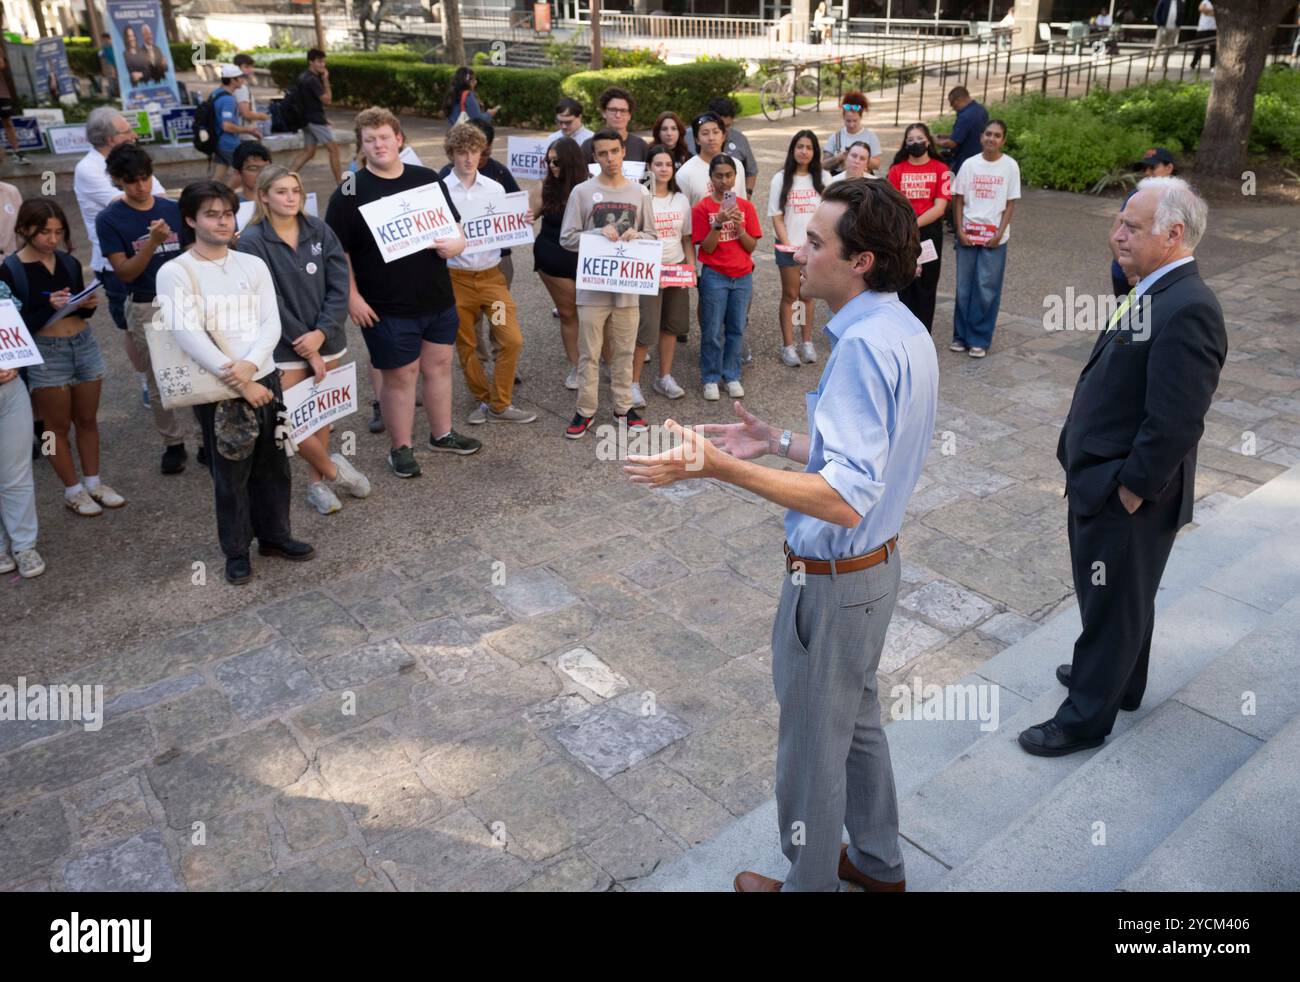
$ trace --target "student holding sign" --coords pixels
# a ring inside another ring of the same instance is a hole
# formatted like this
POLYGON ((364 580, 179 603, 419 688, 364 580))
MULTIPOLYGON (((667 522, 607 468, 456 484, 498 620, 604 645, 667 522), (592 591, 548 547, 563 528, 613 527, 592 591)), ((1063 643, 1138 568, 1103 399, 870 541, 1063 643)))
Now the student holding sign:
MULTIPOLYGON (((467 384, 477 404, 467 419, 472 425, 490 422, 531 423, 537 415, 512 405, 515 372, 523 345, 516 306, 501 268, 501 249, 494 248, 449 258, 448 264, 460 325, 455 345, 467 384), (477 325, 480 315, 486 316, 495 353, 493 377, 490 385, 478 349, 477 325)), ((500 203, 501 212, 505 212, 505 187, 479 172, 480 159, 488 144, 482 132, 469 123, 457 123, 448 131, 444 148, 452 163, 449 199, 462 216, 470 214, 483 199, 500 203)), ((519 229, 531 230, 533 216, 530 210, 516 224, 519 229)), ((462 227, 467 237, 479 237, 478 229, 471 232, 468 218, 462 227)), ((507 226, 515 216, 503 214, 507 226)), ((490 226, 490 218, 476 224, 490 226)))
MULTIPOLYGON (((576 294, 579 322, 579 387, 575 416, 564 433, 568 439, 580 439, 590 427, 598 407, 599 359, 607 338, 610 350, 610 386, 615 405, 615 420, 631 429, 646 429, 646 424, 634 407, 631 389, 633 356, 639 324, 639 297, 633 293, 578 289, 576 294)), ((650 194, 643 185, 628 180, 623 174, 624 140, 618 131, 608 127, 597 132, 591 141, 602 173, 576 186, 570 195, 563 219, 560 241, 565 248, 579 253, 583 234, 602 234, 611 241, 628 241, 639 238, 656 239, 650 194)))
MULTIPOLYGON (((646 405, 640 386, 642 370, 650 349, 657 342, 659 357, 659 374, 653 385, 653 390, 670 399, 682 398, 686 393, 672 376, 671 372, 677 341, 687 337, 690 319, 689 285, 664 285, 657 294, 640 297, 640 323, 633 363, 633 406, 642 407, 646 405)), ((695 249, 692 238, 690 205, 676 183, 674 176, 674 157, 671 148, 661 144, 651 148, 649 166, 654 183, 652 202, 656 232, 662 243, 662 262, 664 266, 695 267, 695 249)))
POLYGON ((783 169, 772 177, 767 211, 772 220, 777 241, 775 254, 782 290, 779 312, 782 337, 781 362, 789 368, 817 361, 817 353, 812 341, 813 319, 809 302, 800 292, 801 270, 794 258, 794 253, 806 240, 806 230, 831 176, 822 169, 821 151, 816 135, 807 129, 796 132, 789 145, 783 169), (802 342, 796 351, 794 341, 794 306, 798 301, 802 315, 800 330, 802 342))
POLYGON ((260 555, 307 561, 315 557, 313 546, 292 538, 290 526, 291 472, 278 429, 282 391, 272 355, 282 339, 275 285, 267 265, 255 255, 231 252, 238 200, 226 184, 202 180, 185 187, 179 202, 181 216, 195 238, 191 249, 159 270, 157 329, 174 332, 175 342, 194 365, 219 378, 229 389, 230 398, 194 406, 210 464, 219 540, 226 561, 225 576, 232 585, 251 580, 250 542, 256 536, 260 555))
MULTIPOLYGON (((275 367, 280 370, 282 390, 288 390, 311 376, 319 384, 347 351, 344 327, 349 296, 348 260, 334 232, 321 220, 304 212, 305 196, 299 176, 276 164, 262 170, 258 179, 256 207, 252 219, 239 237, 238 251, 259 257, 271 271, 280 315, 281 338, 274 351, 275 367)), ((331 484, 360 499, 370 495, 370 482, 344 456, 329 451, 331 427, 327 424, 298 443, 298 452, 309 466, 308 502, 325 516, 343 508, 331 484)))
POLYGON ((71 314, 50 322, 74 294, 80 294, 85 286, 80 263, 58 246, 68 244, 69 228, 63 210, 52 198, 28 199, 19 210, 15 230, 23 246, 0 265, 0 278, 21 304, 21 316, 45 362, 27 367, 27 383, 31 391, 34 415, 55 439, 48 459, 64 487, 64 504, 78 516, 99 516, 105 508, 120 508, 128 502, 100 479, 100 442, 97 419, 105 363, 89 324, 99 297, 94 293, 79 302, 71 314), (69 437, 73 427, 83 476, 79 482, 69 437))
POLYGON ((1000 303, 1010 225, 1016 201, 1020 196, 1020 175, 1017 161, 1001 152, 1006 138, 1006 124, 995 118, 987 123, 982 135, 983 154, 967 159, 958 173, 954 186, 954 220, 959 241, 956 247, 957 276, 953 339, 949 350, 966 350, 971 358, 985 357, 993 335, 1000 303))
POLYGON ((412 478, 422 473, 414 455, 413 436, 416 380, 423 375, 423 404, 431 427, 430 446, 434 451, 468 455, 481 449, 481 442, 456 433, 451 424, 453 347, 460 327, 447 261, 465 249, 457 212, 444 183, 428 168, 406 165, 400 158, 403 136, 399 119, 386 108, 372 107, 356 115, 355 133, 366 162, 351 188, 341 187, 331 195, 326 217, 348 256, 351 271, 349 315, 361 329, 373 367, 381 372, 383 382, 380 394, 383 419, 392 445, 387 462, 399 478, 412 478), (417 201, 430 201, 434 207, 414 215, 402 213, 404 208, 417 201), (373 224, 361 209, 377 205, 379 216, 373 224), (397 256, 387 263, 379 242, 397 256), (424 245, 408 250, 402 243, 414 239, 424 245))
POLYGON ((737 164, 727 154, 716 154, 709 163, 712 195, 698 202, 692 213, 692 233, 702 267, 699 283, 699 314, 701 325, 700 365, 704 399, 711 401, 719 400, 719 381, 725 381, 729 397, 737 399, 746 395, 741 380, 741 354, 753 280, 752 254, 762 233, 759 218, 752 203, 736 196, 737 164))

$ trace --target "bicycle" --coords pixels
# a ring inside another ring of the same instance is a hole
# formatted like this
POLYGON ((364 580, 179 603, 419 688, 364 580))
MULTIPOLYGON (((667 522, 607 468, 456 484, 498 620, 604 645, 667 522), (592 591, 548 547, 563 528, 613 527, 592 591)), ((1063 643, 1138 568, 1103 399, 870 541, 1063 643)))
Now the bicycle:
POLYGON ((760 89, 760 105, 763 113, 768 120, 777 121, 787 114, 793 117, 800 109, 816 111, 820 104, 820 75, 805 71, 805 66, 799 61, 782 68, 780 74, 768 79, 760 89))

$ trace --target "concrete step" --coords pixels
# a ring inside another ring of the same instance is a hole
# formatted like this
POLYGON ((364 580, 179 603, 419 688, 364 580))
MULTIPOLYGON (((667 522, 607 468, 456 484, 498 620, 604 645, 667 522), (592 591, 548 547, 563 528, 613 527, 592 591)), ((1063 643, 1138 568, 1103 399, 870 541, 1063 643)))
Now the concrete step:
POLYGON ((1297 598, 1240 641, 1122 737, 1111 740, 1035 808, 981 848, 973 858, 941 881, 943 890, 1101 890, 1113 889, 1264 744, 1300 713, 1300 694, 1292 682, 1300 673, 1300 602, 1297 598))
POLYGON ((1128 891, 1300 891, 1300 810, 1295 806, 1300 797, 1300 716, 1294 718, 1194 812, 1121 883, 1119 888, 1128 891))
MULTIPOLYGON (((976 721, 897 720, 887 726, 902 816, 901 826, 910 889, 930 888, 1063 781, 1094 753, 1055 760, 1026 756, 1015 741, 1020 729, 1053 716, 1065 693, 1054 678, 1055 665, 1068 661, 1081 622, 1072 606, 956 684, 998 684, 1000 725, 994 733, 984 733, 976 721)), ((1120 713, 1111 744, 1245 637, 1260 628, 1292 596, 1300 596, 1300 584, 1289 586, 1298 559, 1285 545, 1298 537, 1279 534, 1300 525, 1300 467, 1294 467, 1228 507, 1202 527, 1192 529, 1177 540, 1157 600, 1157 629, 1151 659, 1151 675, 1144 707, 1136 713, 1120 713), (1261 588, 1260 607, 1247 601, 1261 588)), ((748 868, 780 878, 788 868, 777 839, 775 802, 769 802, 640 882, 637 890, 727 890, 737 871, 748 868)), ((1217 693, 1194 696, 1190 687, 1183 706, 1201 711, 1217 693)))

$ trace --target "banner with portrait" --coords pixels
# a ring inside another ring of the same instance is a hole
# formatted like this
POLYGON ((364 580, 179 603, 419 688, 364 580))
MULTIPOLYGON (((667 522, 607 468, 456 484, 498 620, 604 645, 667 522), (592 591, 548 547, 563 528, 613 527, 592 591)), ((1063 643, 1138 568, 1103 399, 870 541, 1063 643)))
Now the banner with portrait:
POLYGON ((174 67, 158 0, 107 0, 107 28, 111 36, 124 109, 147 109, 154 102, 159 107, 179 106, 180 100, 174 67))
POLYGON ((33 46, 33 56, 35 71, 36 98, 39 102, 48 99, 50 103, 57 105, 63 95, 78 96, 78 84, 69 64, 64 40, 60 37, 38 39, 33 46))

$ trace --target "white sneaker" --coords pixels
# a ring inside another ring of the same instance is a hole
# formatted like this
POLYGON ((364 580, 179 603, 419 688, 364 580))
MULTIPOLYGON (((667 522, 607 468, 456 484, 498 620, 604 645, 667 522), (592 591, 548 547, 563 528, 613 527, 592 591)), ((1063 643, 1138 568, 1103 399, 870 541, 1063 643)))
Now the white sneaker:
POLYGON ((981 347, 971 347, 967 352, 970 357, 975 358, 984 358, 987 353, 986 349, 981 347))
POLYGON ((308 484, 307 495, 308 501, 321 515, 328 515, 342 510, 342 504, 332 490, 324 481, 308 484))
POLYGON ((686 393, 670 374, 659 377, 652 385, 653 390, 669 399, 678 399, 684 397, 686 393))
POLYGON ((811 341, 801 342, 799 349, 799 353, 801 360, 805 363, 815 363, 817 360, 817 354, 814 345, 811 341))
POLYGON ((42 574, 46 568, 44 561, 35 548, 17 552, 15 557, 20 575, 24 578, 33 578, 42 574))
POLYGON ((486 423, 489 409, 487 403, 479 403, 476 408, 469 413, 467 419, 468 424, 478 425, 486 423))
POLYGON ((9 573, 16 569, 17 565, 13 557, 6 552, 0 554, 0 575, 9 573))
POLYGON ((950 351, 959 353, 967 350, 966 345, 962 342, 954 339, 949 346, 950 351))
POLYGON ((578 390, 580 386, 579 372, 577 366, 571 366, 564 383, 565 388, 572 391, 578 390))
POLYGON ((799 356, 794 345, 788 345, 781 348, 781 360, 783 364, 789 367, 799 367, 801 363, 799 356))
POLYGON ((705 383, 703 387, 703 398, 708 401, 718 401, 720 396, 718 383, 710 383, 705 383))
POLYGON ((731 380, 726 382, 727 391, 730 398, 740 398, 744 397, 745 393, 742 383, 738 380, 731 380))
POLYGON ((651 360, 651 351, 647 350, 644 357, 643 362, 648 364, 651 360))
POLYGON ((337 475, 334 483, 354 498, 366 498, 370 494, 371 488, 369 480, 362 474, 340 453, 333 453, 330 457, 331 461, 335 463, 337 470, 337 475))
POLYGON ((127 500, 111 488, 102 482, 94 489, 89 491, 90 496, 104 508, 119 508, 127 505, 127 500))
POLYGON ((635 382, 631 384, 631 408, 645 408, 647 404, 643 394, 639 383, 635 382))
POLYGON ((99 504, 84 489, 73 496, 64 495, 65 506, 80 516, 91 517, 101 515, 103 510, 99 504))

